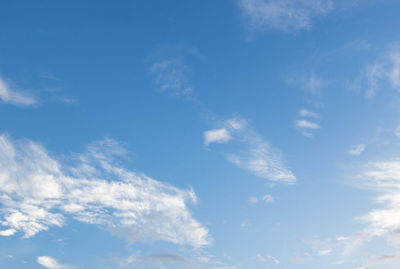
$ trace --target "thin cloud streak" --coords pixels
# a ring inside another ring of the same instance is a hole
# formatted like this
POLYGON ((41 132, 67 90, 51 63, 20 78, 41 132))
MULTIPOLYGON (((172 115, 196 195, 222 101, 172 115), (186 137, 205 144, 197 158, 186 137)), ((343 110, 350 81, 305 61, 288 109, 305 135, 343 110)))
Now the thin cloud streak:
MULTIPOLYGON (((223 122, 221 128, 216 130, 221 130, 223 129, 227 131, 226 137, 231 137, 227 142, 230 140, 235 142, 239 142, 242 146, 243 150, 233 151, 235 152, 225 153, 227 160, 244 170, 251 172, 258 177, 266 179, 270 181, 291 184, 295 182, 296 178, 292 172, 285 166, 280 153, 276 150, 268 143, 254 130, 249 127, 246 120, 239 118, 231 118, 223 122)), ((211 144, 211 142, 205 139, 204 143, 211 144)))
POLYGON ((1 77, 0 78, 0 100, 4 103, 13 104, 11 105, 20 106, 30 106, 34 105, 38 102, 36 98, 26 93, 18 91, 14 89, 12 89, 10 85, 1 77))

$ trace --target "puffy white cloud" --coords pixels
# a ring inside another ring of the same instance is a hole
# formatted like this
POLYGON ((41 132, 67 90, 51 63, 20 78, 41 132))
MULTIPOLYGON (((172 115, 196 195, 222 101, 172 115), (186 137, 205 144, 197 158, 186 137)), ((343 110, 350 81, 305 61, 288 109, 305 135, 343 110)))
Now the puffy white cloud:
POLYGON ((37 258, 37 263, 49 269, 67 269, 68 267, 69 266, 59 264, 57 260, 51 257, 47 256, 41 256, 37 258))
POLYGON ((26 93, 21 92, 11 88, 9 84, 1 77, 0 78, 0 100, 5 103, 7 103, 18 106, 28 106, 36 104, 37 102, 36 98, 26 93))
POLYGON ((9 230, 2 231, 1 235, 10 235, 18 231, 23 233, 25 238, 31 237, 40 232, 55 226, 60 227, 64 226, 67 218, 71 217, 81 222, 100 225, 115 234, 125 235, 129 241, 148 241, 161 240, 179 244, 186 244, 198 247, 209 243, 208 231, 190 215, 186 202, 196 203, 196 196, 192 190, 182 190, 153 179, 145 175, 130 171, 118 165, 116 158, 126 151, 114 140, 106 139, 90 144, 86 152, 76 156, 68 164, 50 156, 48 152, 40 145, 31 141, 14 141, 6 136, 0 135, 0 201, 2 205, 0 212, 0 224, 9 230))
POLYGON ((348 154, 355 156, 359 156, 365 149, 365 144, 361 144, 357 145, 353 145, 348 151, 348 154))
POLYGON ((332 10, 333 5, 331 0, 238 0, 238 5, 248 19, 250 26, 254 29, 270 28, 285 31, 289 31, 303 29, 308 29, 311 27, 313 18, 319 15, 323 15, 332 10))
MULTIPOLYGON (((293 173, 285 166, 280 153, 267 142, 254 130, 249 127, 246 120, 237 117, 222 121, 221 128, 215 130, 227 130, 229 135, 229 139, 240 144, 242 148, 226 154, 227 160, 239 167, 252 173, 261 178, 276 182, 290 183, 294 183, 296 179, 293 173)), ((228 136, 220 136, 224 138, 228 136)))
POLYGON ((232 137, 227 129, 223 128, 221 129, 210 130, 205 132, 204 133, 204 143, 205 145, 209 145, 211 143, 225 143, 232 139, 232 137))
POLYGON ((14 229, 6 229, 8 230, 4 230, 0 231, 0 236, 10 236, 14 235, 17 231, 14 229))

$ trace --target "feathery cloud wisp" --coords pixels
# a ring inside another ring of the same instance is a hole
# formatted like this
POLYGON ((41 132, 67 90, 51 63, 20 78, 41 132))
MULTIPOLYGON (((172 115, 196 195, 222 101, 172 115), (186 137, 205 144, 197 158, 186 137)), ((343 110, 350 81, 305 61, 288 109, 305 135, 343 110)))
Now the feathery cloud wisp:
POLYGON ((379 56, 377 58, 375 61, 369 64, 362 70, 357 78, 350 84, 352 88, 364 94, 365 97, 371 99, 383 88, 393 89, 400 90, 400 47, 398 44, 397 46, 393 46, 379 56))
POLYGON ((333 7, 333 2, 330 0, 239 0, 238 3, 239 7, 243 12, 247 19, 252 29, 269 28, 281 30, 287 32, 294 30, 307 29, 311 28, 313 18, 327 13, 331 11, 333 7))
POLYGON ((163 60, 153 63, 150 69, 151 73, 155 74, 155 79, 156 83, 160 90, 168 92, 172 95, 179 96, 190 96, 194 90, 188 81, 188 68, 180 61, 176 59, 174 60, 168 59, 170 60, 163 60))
POLYGON ((232 139, 232 137, 228 130, 224 128, 219 129, 211 130, 204 132, 204 143, 205 145, 209 145, 211 143, 223 143, 227 142, 232 139))
POLYGON ((0 99, 2 102, 11 104, 17 106, 28 106, 36 104, 37 102, 36 98, 26 93, 21 92, 13 89, 12 90, 10 86, 1 76, 0 79, 0 99))
POLYGON ((296 123, 297 127, 304 129, 309 129, 313 130, 321 128, 320 127, 319 125, 313 122, 306 120, 297 120, 296 123))
POLYGON ((51 257, 47 256, 41 256, 37 258, 37 263, 41 265, 46 268, 51 269, 67 269, 68 267, 69 266, 59 264, 57 260, 51 257))
POLYGON ((299 110, 298 114, 303 117, 316 118, 320 118, 319 114, 316 113, 306 109, 302 109, 300 110, 299 110))
POLYGON ((358 144, 360 145, 356 145, 350 146, 352 147, 348 150, 348 154, 355 156, 357 156, 361 155, 361 154, 365 149, 366 148, 365 144, 358 144))
POLYGON ((29 141, 22 142, 10 140, 7 136, 0 135, 0 201, 3 206, 0 211, 1 220, 0 224, 8 229, 1 231, 1 235, 9 236, 17 232, 22 232, 25 238, 31 237, 54 226, 60 227, 64 226, 68 215, 82 223, 101 225, 115 234, 124 236, 130 241, 142 241, 146 242, 159 240, 198 247, 209 243, 208 231, 190 215, 186 202, 196 203, 196 196, 192 190, 182 190, 153 179, 145 175, 130 171, 116 164, 115 158, 124 153, 124 149, 115 141, 110 139, 101 140, 90 145, 86 152, 77 156, 78 164, 72 165, 65 164, 50 156, 44 148, 35 142, 29 141))
MULTIPOLYGON (((231 118, 223 122, 221 128, 215 130, 226 130, 229 135, 221 136, 225 138, 230 137, 226 142, 230 140, 237 142, 242 145, 243 150, 236 151, 226 154, 227 160, 239 167, 252 173, 261 178, 276 182, 294 183, 296 179, 294 175, 285 165, 280 154, 277 150, 273 149, 271 145, 264 140, 256 131, 250 128, 245 120, 241 118, 231 118)), ((211 141, 207 143, 207 138, 204 142, 210 145, 211 141)))

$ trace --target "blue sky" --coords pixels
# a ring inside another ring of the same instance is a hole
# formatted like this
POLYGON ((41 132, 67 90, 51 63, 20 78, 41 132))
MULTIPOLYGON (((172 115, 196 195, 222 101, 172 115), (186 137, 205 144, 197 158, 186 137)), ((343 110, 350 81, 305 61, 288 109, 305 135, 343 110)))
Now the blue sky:
POLYGON ((339 268, 343 269, 398 268, 400 264, 400 19, 399 1, 315 0, 276 0, 168 1, 139 0, 105 1, 42 1, 2 1, 0 7, 0 268, 66 269, 93 268, 180 269, 339 268))

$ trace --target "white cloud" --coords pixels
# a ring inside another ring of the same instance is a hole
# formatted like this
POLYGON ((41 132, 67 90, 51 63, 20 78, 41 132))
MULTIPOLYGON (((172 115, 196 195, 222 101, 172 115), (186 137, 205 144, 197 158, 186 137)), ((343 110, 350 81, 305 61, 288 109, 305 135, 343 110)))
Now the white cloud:
POLYGON ((232 137, 227 129, 223 128, 221 129, 210 130, 205 132, 204 133, 204 143, 205 145, 209 145, 211 143, 225 143, 232 139, 232 137))
POLYGON ((384 88, 391 89, 400 90, 400 46, 393 46, 381 55, 373 62, 369 64, 361 71, 359 76, 351 83, 351 87, 358 91, 363 93, 366 98, 372 99, 376 95, 378 91, 384 88))
POLYGON ((385 235, 398 231, 400 228, 400 160, 396 159, 397 160, 382 162, 377 162, 369 163, 366 170, 358 176, 363 179, 363 186, 368 187, 379 193, 379 196, 374 200, 382 206, 378 209, 374 209, 360 219, 369 224, 368 232, 372 235, 378 236, 385 235))
POLYGON ((366 148, 365 144, 358 144, 360 145, 356 145, 350 146, 352 147, 348 150, 348 154, 355 156, 359 156, 365 149, 366 148))
POLYGON ((248 19, 250 26, 254 29, 272 28, 284 31, 288 31, 304 29, 308 29, 311 27, 313 18, 327 13, 332 10, 333 5, 331 0, 238 0, 238 5, 248 19))
POLYGON ((29 95, 26 93, 21 92, 11 88, 9 84, 1 77, 0 78, 0 100, 4 103, 8 103, 17 106, 28 106, 33 105, 37 103, 37 101, 34 97, 29 95))
POLYGON ((68 267, 69 266, 59 264, 54 258, 47 256, 41 256, 37 258, 37 263, 49 269, 67 269, 68 267))
POLYGON ((313 130, 318 129, 321 127, 318 124, 307 120, 297 120, 296 122, 296 126, 302 129, 308 129, 313 130))
POLYGON ((316 113, 306 109, 302 109, 300 110, 299 110, 298 114, 303 117, 315 118, 319 118, 320 116, 316 113))
POLYGON ((14 235, 17 231, 14 229, 6 229, 8 230, 4 230, 0 231, 0 236, 10 236, 14 235))
POLYGON ((223 121, 221 128, 216 130, 226 129, 229 134, 229 139, 240 144, 242 150, 238 149, 230 153, 225 154, 227 158, 227 160, 239 167, 252 173, 259 177, 272 181, 293 184, 296 179, 293 173, 285 166, 280 153, 276 150, 268 143, 255 131, 249 127, 246 120, 237 117, 223 121))
MULTIPOLYGON (((366 165, 366 168, 357 176, 362 180, 359 187, 367 188, 377 193, 377 195, 374 200, 379 206, 373 209, 359 219, 368 225, 363 231, 357 245, 360 245, 370 240, 374 237, 386 236, 390 243, 397 246, 400 245, 400 159, 395 159, 389 161, 371 162, 366 165)), ((400 254, 391 254, 372 258, 364 264, 364 267, 372 267, 377 265, 395 262, 400 262, 400 254)))
POLYGON ((264 195, 262 199, 264 202, 269 203, 273 203, 274 201, 274 197, 271 195, 264 195))
POLYGON ((196 196, 192 190, 182 190, 153 179, 145 175, 127 170, 116 164, 116 158, 126 151, 114 140, 106 139, 91 144, 85 153, 78 155, 67 164, 51 157, 43 147, 33 141, 14 141, 1 134, 0 139, 0 201, 2 205, 0 212, 0 224, 10 230, 2 231, 3 235, 9 235, 17 231, 23 233, 25 238, 31 237, 54 226, 61 227, 65 225, 67 216, 84 223, 100 225, 115 234, 126 236, 127 240, 148 242, 159 240, 198 247, 209 243, 208 231, 190 215, 186 202, 196 203, 196 196))

